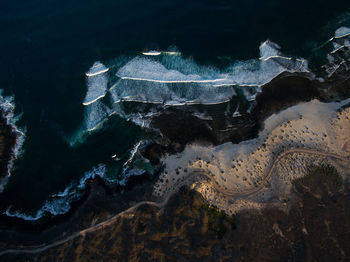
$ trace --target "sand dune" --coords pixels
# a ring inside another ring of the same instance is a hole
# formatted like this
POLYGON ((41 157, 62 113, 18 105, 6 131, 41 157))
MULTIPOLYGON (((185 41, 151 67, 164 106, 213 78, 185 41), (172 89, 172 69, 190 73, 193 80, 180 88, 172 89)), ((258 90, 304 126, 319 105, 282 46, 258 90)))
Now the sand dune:
POLYGON ((197 145, 188 145, 181 154, 166 156, 163 160, 165 168, 154 188, 154 195, 163 197, 182 186, 184 181, 197 190, 211 203, 230 213, 235 213, 243 208, 258 207, 265 203, 271 203, 275 201, 283 201, 288 197, 291 181, 296 178, 305 175, 310 165, 333 162, 343 157, 347 159, 350 155, 350 109, 343 106, 350 102, 349 99, 338 103, 322 103, 316 100, 294 106, 270 117, 265 122, 265 126, 257 138, 237 144, 228 143, 214 147, 209 147, 197 145), (194 179, 185 179, 195 172, 205 174, 194 179), (246 197, 245 193, 256 192, 246 197), (266 181, 268 174, 270 178, 266 181))

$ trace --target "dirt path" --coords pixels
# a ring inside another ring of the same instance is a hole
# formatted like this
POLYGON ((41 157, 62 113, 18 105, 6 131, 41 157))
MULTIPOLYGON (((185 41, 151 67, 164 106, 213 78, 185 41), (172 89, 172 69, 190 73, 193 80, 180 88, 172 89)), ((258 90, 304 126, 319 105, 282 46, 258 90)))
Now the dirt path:
MULTIPOLYGON (((42 252, 54 247, 58 246, 75 239, 80 236, 83 236, 88 233, 96 231, 112 224, 116 222, 119 217, 130 214, 134 213, 140 206, 145 205, 151 205, 156 207, 160 209, 164 207, 167 203, 171 196, 177 192, 175 191, 169 193, 167 197, 162 202, 142 201, 136 204, 128 209, 123 211, 108 219, 98 224, 89 227, 60 240, 58 240, 49 244, 44 244, 37 246, 20 247, 16 249, 10 249, 4 250, 0 252, 0 256, 7 254, 33 254, 42 252)), ((227 189, 223 189, 215 183, 212 183, 212 185, 215 189, 223 194, 228 196, 239 197, 245 197, 256 193, 262 190, 264 186, 269 180, 275 167, 282 158, 289 154, 297 153, 301 153, 317 155, 321 156, 330 157, 342 160, 350 163, 350 159, 336 154, 324 152, 312 149, 300 148, 294 148, 281 153, 273 162, 269 168, 263 180, 259 183, 259 187, 254 187, 250 190, 243 192, 239 192, 227 189)), ((206 174, 202 171, 199 170, 192 173, 195 174, 201 173, 200 174, 208 178, 212 181, 213 179, 210 175, 206 174)), ((187 180, 193 177, 190 175, 179 185, 186 185, 187 180)))
MULTIPOLYGON (((243 192, 239 192, 232 190, 223 188, 219 186, 215 183, 212 183, 212 186, 218 191, 222 193, 227 196, 236 197, 246 197, 259 192, 264 189, 264 185, 270 180, 272 173, 279 162, 282 159, 286 156, 295 153, 300 153, 317 155, 321 156, 330 157, 342 160, 350 163, 350 159, 333 153, 328 153, 312 149, 302 148, 294 148, 285 151, 279 154, 277 158, 273 161, 265 175, 263 179, 258 183, 257 182, 258 187, 250 187, 252 188, 243 192)), ((212 180, 213 178, 206 174, 202 174, 212 180)), ((202 171, 194 171, 197 172, 204 172, 202 171)))

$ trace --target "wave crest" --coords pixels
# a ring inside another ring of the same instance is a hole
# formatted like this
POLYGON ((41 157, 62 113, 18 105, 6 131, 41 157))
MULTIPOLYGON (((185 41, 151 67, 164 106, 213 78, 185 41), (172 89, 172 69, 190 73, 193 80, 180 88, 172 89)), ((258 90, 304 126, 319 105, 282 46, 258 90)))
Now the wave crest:
MULTIPOLYGON (((88 78, 88 91, 83 103, 86 107, 84 125, 82 130, 89 131, 96 130, 109 115, 116 114, 124 118, 133 117, 123 111, 123 107, 116 104, 126 102, 139 102, 151 104, 160 104, 166 106, 175 106, 195 104, 201 104, 206 105, 224 103, 236 96, 236 88, 249 88, 249 94, 248 101, 254 101, 256 93, 260 91, 260 87, 270 81, 283 72, 309 72, 307 60, 301 58, 296 59, 282 56, 279 45, 270 41, 266 41, 260 45, 260 55, 259 59, 244 61, 237 61, 227 68, 223 70, 210 66, 199 65, 191 58, 185 58, 180 55, 173 55, 167 52, 163 52, 156 56, 135 56, 120 66, 114 66, 116 71, 115 77, 107 73, 106 68, 101 62, 96 62, 86 75, 92 76, 88 78), (111 100, 107 102, 100 100, 108 93, 111 100), (113 83, 108 89, 107 85, 108 81, 113 83), (117 81, 113 80, 117 76, 117 81), (108 103, 114 106, 107 105, 108 103)), ((143 126, 145 121, 141 121, 143 126)))
POLYGON ((83 105, 88 105, 95 102, 96 101, 105 96, 106 92, 107 92, 108 76, 107 74, 108 68, 104 66, 101 62, 95 62, 88 72, 86 73, 87 79, 87 92, 83 102, 83 105))

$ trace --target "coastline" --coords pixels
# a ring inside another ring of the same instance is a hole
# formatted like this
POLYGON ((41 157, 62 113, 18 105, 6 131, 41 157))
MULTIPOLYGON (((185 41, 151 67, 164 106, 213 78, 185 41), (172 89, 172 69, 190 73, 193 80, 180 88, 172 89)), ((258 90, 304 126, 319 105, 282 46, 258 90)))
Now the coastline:
POLYGON ((8 176, 8 171, 10 160, 14 157, 13 155, 13 151, 16 144, 17 136, 12 127, 12 126, 7 123, 7 118, 3 115, 5 114, 3 110, 0 110, 0 179, 4 178, 4 177, 8 176))
MULTIPOLYGON (((304 82, 313 82, 307 78, 300 80, 302 76, 293 74, 283 75, 279 76, 262 88, 262 93, 257 96, 257 102, 250 115, 241 116, 246 119, 250 117, 251 124, 246 127, 248 131, 242 133, 242 129, 238 128, 234 128, 231 130, 224 131, 210 129, 204 130, 203 126, 207 125, 202 119, 190 118, 194 125, 198 127, 197 134, 202 132, 203 136, 199 139, 191 133, 183 133, 179 128, 176 135, 181 139, 176 142, 176 137, 174 137, 175 143, 167 146, 161 145, 160 141, 156 140, 148 147, 141 154, 155 164, 159 165, 161 157, 169 153, 178 153, 182 151, 185 145, 189 143, 204 144, 209 144, 213 145, 231 141, 237 143, 250 139, 255 138, 261 128, 261 124, 265 118, 278 112, 283 109, 302 102, 312 100, 315 96, 315 92, 310 92, 311 95, 306 96, 290 101, 290 97, 284 87, 286 81, 292 84, 294 80, 304 82), (264 91, 271 87, 271 84, 274 91, 286 92, 287 101, 280 100, 276 101, 276 96, 269 96, 269 92, 264 91), (268 101, 276 106, 268 111, 260 110, 266 106, 262 101, 268 101), (260 95, 264 99, 259 99, 260 95), (196 120, 200 124, 195 124, 196 120), (210 131, 211 135, 207 135, 210 131)), ((88 181, 86 190, 83 196, 78 200, 71 203, 71 208, 66 214, 54 216, 47 216, 37 221, 28 221, 18 218, 11 218, 1 214, 0 219, 2 227, 0 235, 0 239, 6 240, 8 235, 15 234, 14 232, 18 232, 19 236, 23 233, 28 234, 47 232, 61 224, 66 224, 84 210, 84 206, 94 206, 93 201, 100 201, 95 199, 95 191, 90 188, 99 188, 100 196, 100 200, 112 199, 117 195, 123 198, 123 194, 128 191, 130 195, 134 195, 134 190, 149 188, 148 197, 149 200, 155 197, 150 195, 154 184, 160 173, 161 169, 154 175, 138 176, 131 176, 125 187, 110 187, 100 176, 88 181)), ((49 239, 54 236, 56 237, 60 234, 48 233, 43 233, 52 237, 39 237, 49 239)), ((184 117, 181 110, 178 116, 178 121, 182 121, 184 117)), ((122 205, 114 208, 122 210, 124 205, 122 205)), ((303 84, 296 88, 304 89, 303 84)), ((33 240, 28 239, 29 243, 33 240)), ((236 118, 237 121, 242 118, 236 118)), ((22 237, 17 238, 22 240, 22 237)), ((52 230, 59 232, 59 230, 52 230)), ((164 126, 167 126, 165 122, 164 126)))
MULTIPOLYGON (((205 105, 187 105, 179 107, 175 106, 166 108, 162 113, 153 117, 150 124, 153 142, 140 154, 157 167, 157 171, 153 174, 138 176, 131 176, 125 186, 110 186, 99 176, 88 180, 86 190, 82 197, 75 201, 71 202, 71 208, 67 213, 54 216, 46 216, 36 221, 28 221, 17 217, 12 218, 5 215, 0 215, 0 242, 6 245, 6 240, 11 234, 14 247, 20 243, 40 243, 44 239, 48 241, 58 238, 62 235, 103 219, 109 215, 117 213, 128 208, 134 203, 145 199, 153 200, 158 198, 151 193, 163 169, 161 160, 164 156, 179 154, 185 149, 186 145, 194 144, 198 146, 204 145, 216 146, 231 142, 235 144, 254 139, 258 137, 259 131, 263 130, 266 119, 282 111, 304 102, 308 102, 314 99, 324 102, 340 101, 350 96, 350 78, 347 70, 338 70, 329 77, 322 80, 314 78, 313 74, 283 72, 261 87, 262 92, 258 93, 251 109, 241 114, 235 104, 231 101, 215 105, 210 105, 212 111, 220 119, 213 121, 214 117, 202 112, 205 105), (97 219, 91 217, 84 219, 78 218, 96 208, 96 203, 103 203, 97 219), (224 117, 222 111, 234 111, 235 117, 224 117), (144 193, 140 195, 134 192, 140 190, 144 193), (177 123, 185 123, 186 129, 177 123)), ((6 148, 12 152, 16 142, 13 131, 9 132, 10 125, 5 126, 6 118, 0 118, 0 125, 4 126, 5 133, 10 137, 6 148)), ((11 159, 11 154, 8 154, 7 159, 11 159)))
MULTIPOLYGON (((78 261, 93 254, 95 257, 108 259, 113 253, 113 259, 140 261, 146 257, 157 259, 164 256, 170 261, 184 260, 189 261, 195 257, 210 261, 225 254, 233 254, 237 261, 244 261, 248 254, 252 259, 257 257, 266 258, 266 252, 260 252, 255 246, 265 244, 275 256, 283 257, 289 261, 296 257, 302 257, 311 252, 316 257, 323 251, 327 257, 338 256, 346 257, 348 250, 346 244, 347 234, 340 234, 342 227, 333 227, 338 224, 337 218, 346 219, 344 211, 349 209, 349 187, 342 179, 334 167, 325 165, 312 168, 307 175, 294 181, 292 194, 294 200, 287 212, 272 205, 256 212, 255 208, 244 210, 233 216, 229 216, 216 208, 208 205, 201 195, 195 190, 182 188, 169 198, 166 205, 153 203, 132 207, 98 224, 94 223, 78 232, 43 245, 8 249, 1 254, 4 258, 22 261, 41 259, 46 260, 63 256, 68 261, 78 261), (318 244, 328 240, 330 235, 335 239, 346 241, 342 246, 336 245, 331 252, 321 250, 318 244), (319 225, 311 222, 316 214, 330 222, 323 226, 322 235, 319 234, 319 225), (327 232, 327 227, 330 223, 335 231, 327 232), (254 229, 251 234, 246 234, 252 226, 254 229), (328 214, 328 208, 333 215, 330 220, 328 214), (200 249, 192 247, 197 246, 200 240, 200 249), (167 241, 168 245, 161 245, 163 241, 167 241), (78 246, 84 247, 82 253, 78 246)), ((346 229, 350 226, 347 222, 346 229)))

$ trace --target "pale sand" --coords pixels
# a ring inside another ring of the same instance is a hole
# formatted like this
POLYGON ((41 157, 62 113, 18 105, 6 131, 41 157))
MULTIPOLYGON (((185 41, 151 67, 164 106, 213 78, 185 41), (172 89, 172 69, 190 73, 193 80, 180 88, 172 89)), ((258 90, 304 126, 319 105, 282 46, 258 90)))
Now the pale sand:
MULTIPOLYGON (((210 146, 188 145, 182 153, 177 155, 168 155, 162 159, 165 168, 154 188, 154 196, 165 197, 185 184, 194 188, 210 203, 229 213, 234 213, 247 208, 259 208, 268 204, 277 204, 281 207, 287 206, 292 180, 305 175, 309 166, 313 164, 330 163, 338 167, 340 166, 340 160, 327 154, 342 156, 346 158, 350 156, 350 108, 341 109, 342 106, 350 102, 350 99, 337 103, 322 103, 316 100, 291 107, 268 118, 265 122, 265 127, 259 134, 257 138, 236 144, 228 143, 216 147, 210 146), (311 152, 293 152, 293 148, 310 149, 311 152), (206 176, 193 176, 194 173, 202 173, 206 176), (268 178, 265 176, 271 171, 268 178), (282 153, 283 157, 278 158, 282 153), (189 175, 194 177, 189 179, 189 175)), ((348 171, 344 169, 340 174, 347 175, 348 171)))

